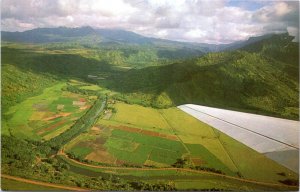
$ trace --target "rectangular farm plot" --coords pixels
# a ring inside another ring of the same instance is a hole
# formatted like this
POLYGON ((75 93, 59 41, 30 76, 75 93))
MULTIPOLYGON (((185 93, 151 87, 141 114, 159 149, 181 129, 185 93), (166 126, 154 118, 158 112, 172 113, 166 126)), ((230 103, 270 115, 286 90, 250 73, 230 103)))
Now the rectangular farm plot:
POLYGON ((200 137, 210 137, 210 138, 215 136, 212 127, 187 114, 184 112, 176 108, 171 108, 167 109, 163 109, 162 112, 163 116, 167 119, 169 124, 180 134, 181 133, 184 135, 190 134, 195 136, 196 135, 200 137))
POLYGON ((159 137, 152 136, 146 135, 139 133, 129 132, 122 130, 118 130, 116 129, 112 131, 112 136, 121 136, 121 137, 126 135, 127 138, 132 138, 133 140, 131 141, 138 143, 155 147, 167 149, 183 153, 185 153, 187 152, 181 142, 167 139, 159 137))
POLYGON ((132 152, 136 150, 139 145, 138 143, 132 142, 129 140, 122 139, 120 138, 111 137, 106 141, 105 146, 108 148, 113 148, 124 151, 132 152))
POLYGON ((135 151, 131 152, 124 150, 117 149, 112 147, 107 148, 107 151, 115 157, 121 162, 128 164, 139 165, 143 165, 148 158, 148 157, 152 150, 152 147, 143 145, 139 145, 137 149, 135 151))
POLYGON ((117 158, 117 159, 129 164, 136 164, 140 165, 144 164, 148 159, 159 164, 170 165, 176 161, 176 159, 180 157, 187 152, 183 146, 179 141, 175 141, 153 136, 145 135, 140 133, 130 132, 116 129, 112 131, 112 134, 105 144, 107 151, 117 158))
POLYGON ((113 115, 111 119, 115 121, 121 122, 134 125, 141 126, 141 127, 156 128, 167 129, 167 130, 171 129, 167 123, 161 115, 157 110, 152 108, 139 106, 137 105, 131 105, 122 103, 118 103, 114 105, 115 109, 116 107, 117 113, 113 115))
POLYGON ((95 149, 85 157, 85 159, 90 160, 95 162, 99 162, 109 164, 114 164, 116 162, 116 158, 109 153, 104 149, 95 149))
POLYGON ((207 167, 216 169, 221 171, 225 173, 230 175, 234 175, 234 173, 214 155, 204 147, 202 145, 196 144, 186 144, 187 147, 191 153, 191 159, 195 166, 207 167))
MULTIPOLYGON (((212 127, 187 114, 184 112, 176 108, 172 108, 168 109, 163 109, 162 112, 163 116, 167 119, 169 123, 176 131, 177 135, 184 143, 189 144, 196 144, 201 147, 201 146, 205 148, 213 155, 223 163, 227 167, 234 172, 238 171, 232 160, 227 152, 222 145, 212 127)), ((201 160, 197 161, 200 162, 201 160)))
POLYGON ((74 112, 78 107, 74 105, 73 104, 73 100, 74 99, 65 97, 61 97, 57 99, 58 100, 53 101, 51 105, 50 106, 50 110, 56 112, 56 111, 69 112, 74 112))
POLYGON ((154 161, 156 162, 170 165, 174 163, 175 163, 178 158, 181 158, 182 154, 175 151, 167 150, 166 149, 154 148, 151 153, 150 157, 148 158, 152 161, 154 161))

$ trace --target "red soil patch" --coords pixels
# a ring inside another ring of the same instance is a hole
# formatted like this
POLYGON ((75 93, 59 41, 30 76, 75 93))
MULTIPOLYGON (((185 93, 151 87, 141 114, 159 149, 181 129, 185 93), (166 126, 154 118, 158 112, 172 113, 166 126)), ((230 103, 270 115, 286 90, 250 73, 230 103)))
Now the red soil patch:
POLYGON ((159 136, 160 137, 171 140, 173 140, 177 141, 178 140, 177 136, 173 135, 169 135, 160 133, 159 136))
POLYGON ((102 130, 98 127, 94 126, 90 129, 93 131, 99 131, 102 130))
POLYGON ((199 158, 191 158, 191 159, 195 166, 199 165, 203 165, 207 163, 203 160, 199 158))
POLYGON ((119 126, 117 127, 113 127, 115 128, 126 131, 131 132, 141 132, 141 129, 135 128, 124 126, 119 126))
POLYGON ((53 116, 49 117, 48 117, 44 119, 43 120, 47 121, 55 119, 61 117, 65 117, 70 115, 72 113, 59 113, 61 114, 57 114, 53 116))
POLYGON ((146 135, 158 137, 161 135, 159 133, 147 130, 142 130, 141 133, 146 135))
POLYGON ((64 117, 71 115, 71 113, 60 113, 61 116, 64 117))
POLYGON ((46 121, 52 120, 57 118, 62 116, 58 114, 44 119, 46 121))
POLYGON ((79 101, 84 102, 86 102, 86 99, 84 98, 80 98, 79 101))

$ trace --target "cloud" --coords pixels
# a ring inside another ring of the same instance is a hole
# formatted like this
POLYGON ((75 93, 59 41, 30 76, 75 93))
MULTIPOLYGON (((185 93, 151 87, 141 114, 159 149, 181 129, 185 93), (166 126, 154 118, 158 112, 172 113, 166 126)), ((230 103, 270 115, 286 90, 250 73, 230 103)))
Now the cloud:
POLYGON ((257 24, 257 25, 261 25, 261 33, 272 33, 270 32, 277 33, 294 31, 289 35, 294 35, 298 36, 299 32, 299 2, 293 1, 288 1, 286 2, 274 2, 271 4, 260 9, 254 13, 253 12, 252 18, 253 22, 257 24), (289 30, 289 29, 293 29, 294 30, 289 30))
POLYGON ((1 26, 2 30, 13 31, 22 31, 39 27, 53 27, 62 26, 73 27, 88 26, 103 28, 118 28, 133 31, 148 36, 174 40, 213 43, 228 43, 233 41, 246 39, 251 36, 260 35, 266 33, 292 31, 293 34, 298 34, 299 22, 299 9, 298 2, 284 1, 264 1, 256 2, 255 6, 250 6, 250 3, 238 3, 234 1, 226 0, 127 0, 21 0, 2 0, 1 17, 1 26))

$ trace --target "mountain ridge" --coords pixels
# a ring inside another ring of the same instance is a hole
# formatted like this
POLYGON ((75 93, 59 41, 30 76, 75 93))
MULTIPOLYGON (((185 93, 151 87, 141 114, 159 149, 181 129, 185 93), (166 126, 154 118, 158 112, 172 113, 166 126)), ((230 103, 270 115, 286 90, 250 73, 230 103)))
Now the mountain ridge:
POLYGON ((27 43, 47 43, 68 42, 76 40, 76 38, 82 38, 90 36, 95 36, 99 38, 99 40, 93 43, 105 43, 109 42, 134 44, 143 45, 150 44, 160 46, 164 46, 187 47, 193 49, 198 49, 205 53, 210 52, 214 52, 226 50, 235 50, 240 48, 246 45, 268 38, 275 34, 267 34, 260 36, 254 37, 250 37, 246 40, 242 41, 237 41, 232 43, 226 44, 210 44, 206 43, 186 42, 163 39, 151 37, 147 37, 131 31, 121 29, 105 28, 95 28, 88 26, 71 28, 67 27, 45 28, 37 28, 21 32, 15 32, 1 31, 1 35, 2 41, 22 42, 27 43))

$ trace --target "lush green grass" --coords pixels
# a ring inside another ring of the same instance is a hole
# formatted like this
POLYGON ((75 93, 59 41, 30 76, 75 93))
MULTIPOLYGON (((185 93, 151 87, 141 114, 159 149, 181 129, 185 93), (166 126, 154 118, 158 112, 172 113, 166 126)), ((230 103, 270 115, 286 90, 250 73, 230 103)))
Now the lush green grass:
POLYGON ((107 150, 108 152, 118 159, 124 161, 128 164, 132 164, 143 165, 144 163, 148 158, 148 156, 152 149, 153 148, 148 146, 142 145, 140 145, 134 152, 130 152, 126 150, 120 150, 112 147, 108 147, 107 150))
POLYGON ((208 137, 212 138, 215 136, 212 127, 204 123, 193 117, 182 111, 177 108, 167 108, 169 109, 164 109, 160 110, 164 118, 167 119, 168 123, 176 130, 176 133, 180 135, 180 134, 187 135, 187 134, 192 135, 199 137, 208 137))
POLYGON ((4 178, 1 178, 1 189, 5 191, 20 191, 18 190, 25 191, 43 191, 45 190, 50 191, 54 191, 61 190, 63 189, 57 188, 44 186, 27 183, 22 182, 8 179, 4 178))
POLYGON ((150 158, 149 159, 153 161, 166 164, 171 165, 176 162, 176 160, 181 158, 182 156, 182 154, 175 151, 167 150, 166 149, 154 148, 151 152, 150 158))
POLYGON ((123 134, 122 133, 130 135, 133 139, 133 142, 139 143, 145 145, 153 146, 154 147, 166 149, 173 150, 177 152, 182 153, 186 152, 185 148, 183 146, 179 141, 175 141, 162 138, 158 137, 145 135, 138 133, 134 133, 128 132, 121 130, 113 130, 112 135, 113 136, 115 135, 113 134, 119 135, 123 134))
POLYGON ((198 166, 204 167, 215 168, 213 169, 219 170, 228 175, 231 175, 236 176, 236 174, 232 171, 223 163, 215 156, 205 148, 202 146, 198 144, 186 144, 187 147, 191 153, 191 156, 196 158, 200 158, 204 163, 198 166))
POLYGON ((242 176, 246 178, 251 179, 268 182, 277 182, 284 179, 285 178, 278 174, 284 172, 288 178, 298 179, 298 174, 297 174, 282 166, 270 159, 239 142, 220 132, 220 139, 222 143, 226 150, 230 155, 242 176))
MULTIPOLYGON (((110 154, 114 156, 118 159, 133 164, 142 165, 147 160, 168 165, 175 163, 177 159, 182 157, 198 159, 204 163, 198 166, 213 168, 221 171, 228 175, 236 176, 237 171, 245 178, 261 180, 271 182, 277 182, 282 178, 276 173, 283 172, 290 173, 287 169, 268 159, 262 155, 237 142, 230 138, 225 142, 222 135, 211 127, 201 122, 176 108, 169 109, 154 109, 167 124, 170 128, 170 132, 172 131, 184 142, 164 139, 159 137, 150 136, 138 133, 130 132, 116 129, 112 130, 111 135, 106 141, 105 146, 110 154), (263 168, 256 166, 258 158, 260 162, 269 164, 263 168), (265 171, 261 176, 256 174, 261 171, 265 171), (134 144, 138 144, 138 147, 134 150, 134 144), (251 154, 252 160, 249 160, 249 154, 251 154), (187 152, 184 145, 188 148, 187 152), (239 156, 244 153, 243 157, 239 156), (228 148, 234 144, 234 146, 228 148)), ((125 124, 112 120, 104 120, 109 125, 117 126, 125 124)), ((145 129, 144 128, 134 124, 134 127, 145 129)), ((117 110, 116 116, 121 111, 117 110)), ((143 111, 145 107, 139 107, 143 111)), ((143 119, 146 123, 149 119, 143 119)), ((130 105, 124 104, 126 108, 130 105)), ((137 108, 135 104, 133 108, 137 108)), ((105 122, 103 120, 98 122, 105 122)))
POLYGON ((111 137, 107 140, 106 145, 109 148, 113 148, 126 151, 131 152, 132 152, 137 148, 138 144, 136 143, 134 143, 129 140, 129 141, 125 139, 118 138, 112 137, 111 137))
POLYGON ((111 135, 106 142, 105 145, 109 153, 110 153, 120 160, 124 160, 128 163, 132 163, 143 164, 150 157, 151 160, 170 165, 175 162, 177 158, 181 158, 182 154, 187 153, 181 143, 177 141, 169 140, 163 138, 145 135, 137 133, 133 133, 121 130, 113 130, 111 135), (139 146, 136 148, 137 144, 139 146))
POLYGON ((86 86, 81 86, 80 89, 88 90, 97 91, 101 90, 101 87, 100 87, 96 85, 88 85, 86 86))
POLYGON ((113 114, 112 120, 116 121, 130 124, 138 126, 147 127, 153 128, 170 129, 169 125, 166 122, 161 116, 159 112, 155 109, 148 107, 144 107, 137 105, 131 105, 122 103, 118 103, 114 105, 114 106, 117 111, 117 112, 114 116, 113 114))
POLYGON ((188 146, 192 146, 194 144, 198 144, 204 147, 213 155, 229 168, 231 171, 236 172, 238 171, 227 152, 222 145, 218 139, 217 135, 215 133, 213 128, 206 124, 193 117, 182 111, 176 108, 171 108, 167 109, 163 109, 162 112, 163 116, 167 119, 168 122, 173 128, 178 137, 188 146))
POLYGON ((70 150, 68 151, 70 152, 83 159, 84 159, 84 157, 93 151, 91 148, 87 147, 80 146, 76 146, 74 147, 70 150))
POLYGON ((77 108, 78 110, 78 107, 73 105, 73 99, 71 98, 63 97, 59 97, 59 98, 53 101, 50 106, 50 110, 56 112, 57 110, 57 106, 60 105, 64 105, 63 109, 60 111, 65 112, 74 112, 77 108))

